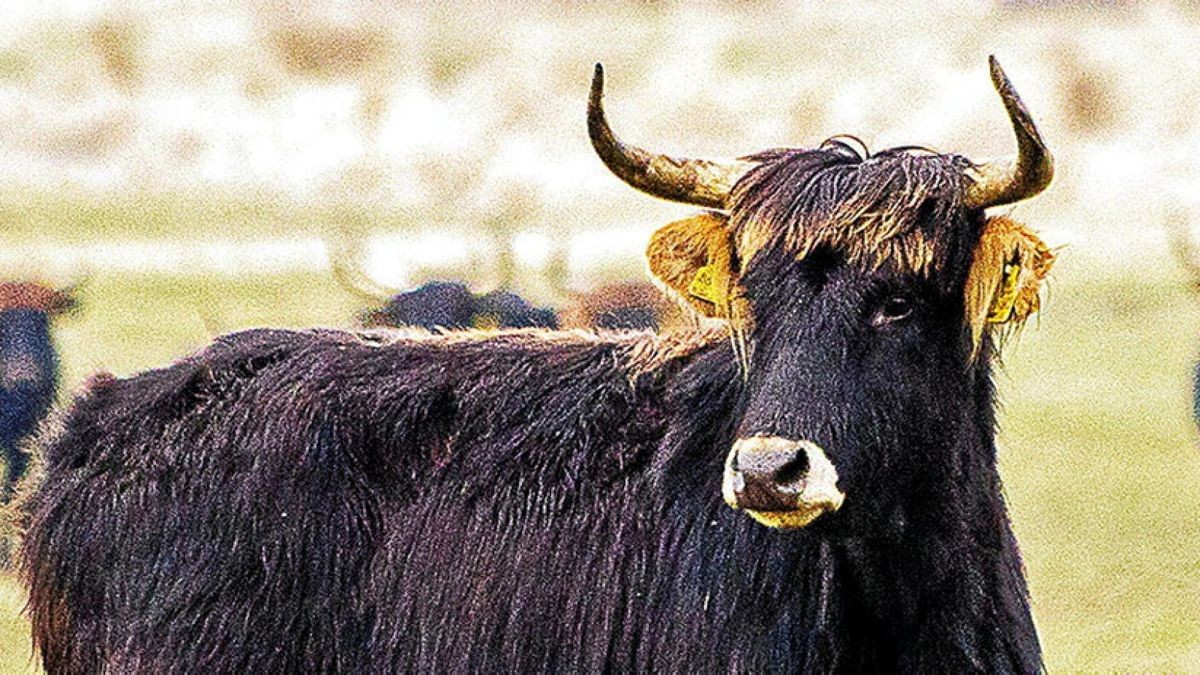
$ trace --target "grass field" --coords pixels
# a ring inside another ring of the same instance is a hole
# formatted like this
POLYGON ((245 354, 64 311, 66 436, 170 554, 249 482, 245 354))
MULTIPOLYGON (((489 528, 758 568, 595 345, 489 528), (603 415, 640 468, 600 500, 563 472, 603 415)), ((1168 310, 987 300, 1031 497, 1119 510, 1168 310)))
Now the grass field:
MULTIPOLYGON (((1114 276, 1094 273, 1095 265, 1068 257, 1059 268, 1041 320, 1008 346, 1005 368, 998 374, 1003 403, 1002 465, 1015 524, 1027 562, 1036 616, 1051 671, 1200 671, 1200 454, 1190 413, 1190 372, 1196 352, 1200 307, 1178 279, 1155 267, 1114 276)), ((204 344, 215 334, 250 326, 350 325, 356 303, 322 275, 291 275, 234 280, 204 277, 184 280, 99 276, 87 287, 82 311, 63 322, 58 334, 68 385, 101 368, 123 374, 164 363, 204 344)), ((0 672, 20 672, 30 664, 27 627, 19 612, 24 601, 14 580, 0 581, 0 672)))
POLYGON ((1197 304, 1178 281, 1143 269, 1123 277, 1086 281, 1075 279, 1069 261, 1061 271, 1040 327, 1025 334, 1009 353, 1003 377, 1002 464, 1016 528, 1028 567, 1035 611, 1051 670, 1194 671, 1200 669, 1200 460, 1191 416, 1190 377, 1197 350, 1197 304))

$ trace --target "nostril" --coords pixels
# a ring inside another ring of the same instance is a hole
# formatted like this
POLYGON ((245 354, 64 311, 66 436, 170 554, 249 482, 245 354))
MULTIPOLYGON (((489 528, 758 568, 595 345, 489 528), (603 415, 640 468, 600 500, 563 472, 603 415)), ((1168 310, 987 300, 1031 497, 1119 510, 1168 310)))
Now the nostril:
POLYGON ((837 487, 838 474, 821 447, 810 441, 797 441, 776 437, 752 436, 737 440, 725 461, 725 471, 722 480, 722 495, 728 506, 748 512, 753 518, 767 525, 789 529, 802 527, 824 513, 839 510, 846 495, 837 487))
POLYGON ((804 478, 809 469, 809 461, 806 453, 802 451, 796 453, 787 461, 774 472, 774 479, 777 484, 781 486, 785 486, 790 485, 804 478))

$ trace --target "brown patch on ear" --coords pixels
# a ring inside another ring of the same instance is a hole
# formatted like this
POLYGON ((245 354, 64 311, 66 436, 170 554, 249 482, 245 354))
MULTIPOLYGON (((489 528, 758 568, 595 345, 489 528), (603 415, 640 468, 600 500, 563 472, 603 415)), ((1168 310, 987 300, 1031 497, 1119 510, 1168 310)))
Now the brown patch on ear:
POLYGON ((652 235, 646 253, 651 273, 668 294, 704 317, 730 319, 730 303, 737 285, 733 241, 726 215, 715 212, 705 212, 663 226, 652 235))
POLYGON ((990 326, 1017 327, 1040 308, 1039 291, 1055 260, 1055 254, 1027 226, 1003 216, 988 218, 975 250, 965 289, 965 310, 973 341, 974 349, 977 354, 985 330, 990 326))

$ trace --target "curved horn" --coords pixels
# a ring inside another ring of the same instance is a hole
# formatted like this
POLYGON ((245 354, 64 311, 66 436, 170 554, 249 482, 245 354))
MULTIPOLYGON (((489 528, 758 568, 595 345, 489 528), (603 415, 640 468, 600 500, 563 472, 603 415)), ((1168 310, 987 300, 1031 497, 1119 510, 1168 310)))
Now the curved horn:
POLYGON ((78 309, 81 291, 87 287, 93 281, 94 273, 89 270, 84 272, 63 286, 52 289, 58 305, 53 309, 57 313, 71 313, 78 309))
POLYGON ((606 166, 616 175, 631 186, 657 197, 717 209, 727 209, 728 196, 737 180, 756 163, 743 160, 713 160, 678 158, 649 152, 637 147, 624 144, 616 138, 608 124, 603 108, 603 67, 597 62, 591 88, 588 107, 588 130, 593 147, 606 166))
POLYGON ((85 288, 90 285, 94 277, 94 272, 89 270, 84 272, 79 276, 69 281, 63 286, 54 288, 55 292, 64 297, 74 299, 85 288))
POLYGON ((372 280, 353 262, 358 246, 347 233, 341 232, 336 239, 324 241, 333 276, 340 286, 351 293, 371 303, 385 302, 400 291, 387 287, 372 280))
POLYGON ((990 55, 989 62, 992 81, 1004 104, 1012 123, 1019 151, 1015 157, 996 159, 976 165, 970 172, 972 181, 967 190, 964 201, 969 208, 984 208, 1008 204, 1034 196, 1043 190, 1053 179, 1053 159, 1025 106, 995 57, 990 55))

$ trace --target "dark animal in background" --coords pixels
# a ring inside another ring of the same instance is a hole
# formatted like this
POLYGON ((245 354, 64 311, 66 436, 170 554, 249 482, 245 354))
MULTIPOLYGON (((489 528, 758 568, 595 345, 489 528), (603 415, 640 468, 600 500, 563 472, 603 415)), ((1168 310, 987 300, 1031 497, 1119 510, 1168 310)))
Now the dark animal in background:
POLYGON ((413 290, 398 293, 389 298, 383 307, 362 313, 363 324, 370 327, 394 327, 409 326, 429 329, 442 328, 457 330, 475 328, 523 328, 527 327, 556 328, 558 324, 557 316, 552 309, 534 307, 519 296, 508 291, 498 290, 483 294, 474 294, 461 282, 431 281, 413 290))
POLYGON ((998 334, 1032 314, 1053 256, 1028 228, 984 209, 1032 197, 1052 178, 1051 158, 1014 90, 993 60, 991 73, 1016 130, 1019 153, 1011 160, 974 163, 961 156, 900 148, 869 155, 837 139, 812 150, 777 150, 730 162, 664 157, 616 141, 603 116, 599 68, 590 99, 589 126, 595 149, 618 177, 651 194, 714 209, 658 229, 646 253, 661 284, 722 326, 660 334, 511 331, 425 335, 265 330, 230 335, 169 367, 128 378, 98 380, 74 402, 45 448, 46 479, 27 504, 22 566, 36 648, 51 672, 389 672, 728 671, 1035 672, 1042 666, 1020 558, 1005 508, 996 462, 992 369, 998 334))
POLYGON ((432 280, 413 290, 393 294, 381 308, 362 312, 361 321, 366 327, 395 327, 444 328, 454 330, 477 328, 574 328, 616 330, 659 330, 664 327, 678 327, 686 322, 683 310, 649 283, 631 282, 607 284, 583 293, 572 293, 561 311, 533 306, 515 293, 499 290, 474 295, 463 283, 432 280))
POLYGON ((58 382, 58 364, 51 333, 51 324, 55 316, 71 310, 75 304, 73 288, 57 289, 31 281, 0 282, 0 446, 6 465, 6 472, 0 490, 0 497, 8 499, 18 479, 24 474, 29 458, 20 448, 24 440, 34 432, 54 401, 58 382))
MULTIPOLYGON (((1190 217, 1186 210, 1177 210, 1168 214, 1166 220, 1168 239, 1172 252, 1185 273, 1191 291, 1200 297, 1200 253, 1196 249, 1196 244, 1189 230, 1190 217)), ((1200 360, 1197 361, 1192 370, 1193 402, 1193 420, 1200 427, 1200 360)))
POLYGON ((571 300, 559 311, 562 327, 573 328, 590 328, 610 330, 647 330, 656 331, 692 325, 695 320, 685 314, 680 305, 665 297, 663 293, 648 282, 616 282, 602 285, 583 293, 570 294, 571 300))
POLYGON ((461 282, 432 281, 408 292, 385 288, 369 281, 354 267, 341 247, 330 245, 330 250, 337 252, 330 257, 335 277, 344 288, 373 302, 384 302, 383 307, 360 313, 361 323, 367 327, 416 327, 430 329, 441 328, 455 330, 478 328, 574 328, 620 330, 653 330, 684 325, 687 321, 679 306, 647 282, 625 282, 606 284, 584 293, 565 292, 569 300, 559 314, 549 308, 537 308, 510 291, 497 290, 481 295, 473 293, 461 282))
POLYGON ((352 260, 351 246, 347 241, 327 242, 334 277, 343 288, 373 304, 384 303, 379 307, 361 312, 359 319, 365 327, 410 327, 454 330, 508 328, 558 328, 558 319, 554 310, 535 307, 516 294, 502 289, 476 295, 464 283, 448 281, 430 281, 410 291, 390 288, 374 283, 358 269, 352 260))

